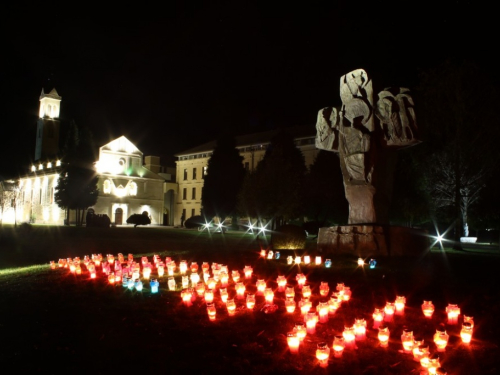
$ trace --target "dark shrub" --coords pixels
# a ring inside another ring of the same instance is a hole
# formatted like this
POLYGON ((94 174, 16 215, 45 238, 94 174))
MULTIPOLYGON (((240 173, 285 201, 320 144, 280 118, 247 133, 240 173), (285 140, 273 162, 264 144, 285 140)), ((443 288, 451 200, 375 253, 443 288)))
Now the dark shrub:
POLYGON ((295 249, 305 249, 306 239, 307 235, 305 230, 301 227, 296 225, 285 225, 280 227, 276 231, 272 232, 271 239, 272 248, 276 250, 295 249))
POLYGON ((134 228, 135 227, 139 225, 146 225, 151 224, 151 220, 150 219, 147 215, 143 214, 133 214, 126 220, 127 224, 134 224, 134 228))
POLYGON ((196 215, 187 219, 184 224, 185 228, 190 229, 192 229, 200 227, 205 224, 205 218, 200 215, 196 215))
POLYGON ((104 227, 109 228, 111 223, 110 218, 105 214, 94 214, 92 209, 92 211, 87 212, 86 221, 86 227, 104 227))
POLYGON ((323 222, 315 221, 309 221, 304 223, 303 222, 302 228, 306 231, 308 235, 318 235, 319 229, 320 228, 325 226, 323 222))

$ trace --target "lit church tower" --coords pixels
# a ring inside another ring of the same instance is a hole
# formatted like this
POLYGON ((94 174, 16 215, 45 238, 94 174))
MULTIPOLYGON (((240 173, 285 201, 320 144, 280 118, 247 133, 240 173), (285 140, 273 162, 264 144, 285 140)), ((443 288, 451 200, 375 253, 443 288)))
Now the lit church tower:
POLYGON ((60 125, 59 118, 61 97, 58 94, 55 88, 46 95, 42 87, 40 98, 39 118, 37 122, 37 129, 35 155, 35 162, 41 159, 54 158, 59 152, 59 135, 60 125))

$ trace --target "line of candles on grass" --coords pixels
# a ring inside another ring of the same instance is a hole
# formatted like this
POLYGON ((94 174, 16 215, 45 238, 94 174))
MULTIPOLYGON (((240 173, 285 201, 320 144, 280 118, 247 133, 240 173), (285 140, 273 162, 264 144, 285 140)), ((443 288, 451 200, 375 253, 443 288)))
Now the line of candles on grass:
MULTIPOLYGON (((127 261, 121 253, 116 258, 109 253, 105 262, 101 254, 93 254, 92 257, 84 256, 83 263, 79 257, 72 259, 60 259, 57 266, 54 261, 50 261, 51 268, 69 268, 71 273, 82 274, 81 263, 85 265, 92 279, 97 277, 96 266, 101 268, 103 274, 107 275, 110 285, 122 281, 122 286, 142 292, 143 285, 140 279, 141 271, 143 279, 149 279, 154 267, 159 277, 164 276, 166 265, 168 276, 168 289, 174 292, 177 288, 174 276, 177 269, 176 263, 168 256, 164 264, 158 255, 153 255, 153 264, 149 263, 148 257, 141 257, 141 263, 135 262, 132 254, 128 254, 127 261)), ((235 316, 236 304, 233 298, 229 298, 227 289, 229 282, 229 271, 227 266, 214 263, 210 266, 207 261, 202 263, 203 281, 200 280, 198 263, 194 262, 188 267, 187 261, 181 259, 178 269, 182 279, 181 299, 189 307, 197 295, 205 300, 209 320, 216 321, 216 309, 214 303, 214 290, 219 286, 220 299, 226 305, 228 316, 235 316), (186 275, 189 268, 191 275, 186 275)), ((286 335, 290 352, 295 354, 299 352, 299 346, 307 334, 316 334, 316 323, 327 323, 330 315, 334 314, 343 302, 351 299, 351 289, 342 283, 337 284, 336 290, 328 301, 320 301, 316 307, 316 312, 311 312, 312 304, 310 300, 312 292, 305 275, 299 272, 295 278, 303 298, 297 303, 305 324, 297 323, 293 330, 286 335)), ((446 373, 439 366, 439 356, 430 354, 429 348, 422 340, 414 338, 412 330, 404 329, 401 338, 404 353, 413 354, 414 360, 420 362, 422 368, 430 374, 446 373)), ((394 302, 387 302, 384 308, 375 308, 373 315, 373 327, 378 330, 379 347, 388 347, 390 332, 388 326, 382 323, 392 322, 394 315, 403 315, 406 301, 405 296, 397 296, 394 302)), ((335 358, 341 358, 344 349, 354 347, 356 340, 364 340, 366 336, 366 319, 355 319, 354 326, 345 328, 341 335, 335 336, 332 346, 335 358)), ((297 306, 295 299, 295 287, 288 285, 286 276, 279 275, 276 281, 278 287, 277 292, 285 292, 285 308, 288 313, 294 313, 297 306)), ((255 294, 247 293, 245 285, 242 281, 238 270, 233 270, 231 274, 235 289, 237 299, 245 299, 247 309, 253 310, 256 302, 255 294)), ((273 305, 274 293, 264 279, 257 279, 255 286, 259 295, 263 295, 267 305, 273 305)), ((464 316, 460 337, 464 344, 470 344, 474 323, 472 317, 464 316)), ((321 367, 327 367, 330 350, 326 342, 320 342, 315 353, 321 367)), ((444 329, 439 328, 433 338, 438 352, 445 352, 449 337, 444 329)), ((460 308, 455 304, 449 304, 446 309, 448 324, 453 325, 458 323, 460 308)), ((433 301, 424 301, 421 307, 425 318, 432 318, 434 311, 433 301)), ((321 297, 327 297, 330 289, 327 282, 320 282, 319 293, 321 297)), ((247 281, 253 278, 253 269, 250 265, 243 268, 244 277, 247 281)), ((157 293, 159 289, 158 279, 150 279, 151 293, 157 293)), ((321 265, 321 257, 316 257, 315 265, 321 265)), ((304 256, 305 265, 310 263, 309 256, 304 256)), ((358 261, 358 266, 365 266, 361 257, 358 261)), ((375 268, 376 261, 372 259, 369 264, 375 268)), ((301 264, 301 260, 296 257, 295 264, 301 264)))

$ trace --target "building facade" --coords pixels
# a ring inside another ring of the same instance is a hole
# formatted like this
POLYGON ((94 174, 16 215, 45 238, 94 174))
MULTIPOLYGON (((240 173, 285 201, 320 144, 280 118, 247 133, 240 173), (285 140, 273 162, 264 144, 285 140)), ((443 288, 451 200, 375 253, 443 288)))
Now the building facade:
MULTIPOLYGON (((201 214, 201 194, 203 186, 204 177, 207 172, 208 161, 212 155, 216 142, 212 141, 177 154, 176 169, 176 180, 178 187, 178 194, 175 203, 175 216, 174 225, 180 225, 181 221, 181 215, 184 213, 185 218, 201 214)), ((236 146, 243 158, 243 165, 247 171, 252 171, 256 168, 258 163, 263 159, 265 152, 273 137, 278 131, 276 130, 240 136, 235 138, 236 146)), ((304 156, 306 166, 309 167, 314 161, 319 151, 315 145, 316 130, 314 126, 305 126, 286 129, 294 138, 296 147, 299 148, 304 156)))

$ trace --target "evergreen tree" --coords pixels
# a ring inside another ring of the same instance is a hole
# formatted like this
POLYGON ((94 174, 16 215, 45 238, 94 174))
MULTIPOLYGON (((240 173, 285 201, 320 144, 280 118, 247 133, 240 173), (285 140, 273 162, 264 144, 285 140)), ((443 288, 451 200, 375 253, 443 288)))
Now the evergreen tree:
POLYGON ((66 223, 69 225, 70 210, 76 210, 76 225, 82 225, 85 214, 85 210, 97 202, 98 194, 97 184, 98 178, 93 164, 94 158, 92 140, 92 136, 89 130, 85 128, 79 129, 72 120, 63 150, 62 167, 59 177, 55 193, 55 200, 59 207, 66 209, 66 223))
POLYGON ((236 211, 237 197, 245 175, 245 170, 243 164, 243 159, 236 147, 234 138, 228 135, 223 135, 218 139, 207 166, 207 173, 204 177, 204 184, 202 190, 202 211, 204 216, 208 219, 217 217, 223 220, 230 215, 233 219, 233 224, 236 224, 236 211))

